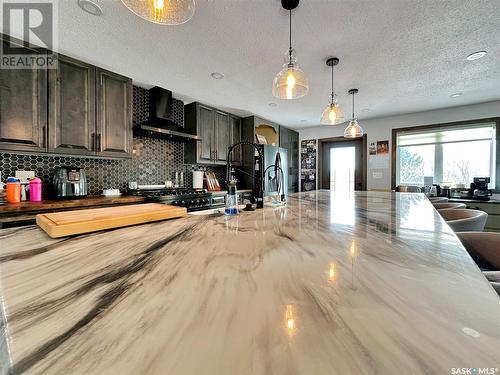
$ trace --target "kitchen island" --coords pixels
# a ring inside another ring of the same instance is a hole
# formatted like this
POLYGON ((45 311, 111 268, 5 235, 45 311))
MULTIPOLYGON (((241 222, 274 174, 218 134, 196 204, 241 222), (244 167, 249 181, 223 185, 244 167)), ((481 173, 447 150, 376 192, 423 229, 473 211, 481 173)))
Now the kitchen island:
POLYGON ((229 218, 215 215, 197 216, 54 240, 36 226, 0 230, 0 296, 4 325, 0 332, 0 360, 12 373, 61 374, 451 374, 453 368, 500 368, 500 299, 482 275, 456 237, 423 195, 407 193, 358 192, 348 197, 331 195, 328 191, 291 194, 286 207, 266 208, 229 218))

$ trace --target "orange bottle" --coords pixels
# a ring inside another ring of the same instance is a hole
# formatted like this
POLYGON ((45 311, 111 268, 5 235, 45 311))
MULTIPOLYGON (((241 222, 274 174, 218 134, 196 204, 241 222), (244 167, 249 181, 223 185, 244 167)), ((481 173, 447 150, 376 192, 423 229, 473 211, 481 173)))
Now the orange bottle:
POLYGON ((6 198, 9 203, 19 203, 21 200, 21 187, 20 180, 16 178, 12 177, 7 178, 6 189, 6 194, 7 192, 6 198))

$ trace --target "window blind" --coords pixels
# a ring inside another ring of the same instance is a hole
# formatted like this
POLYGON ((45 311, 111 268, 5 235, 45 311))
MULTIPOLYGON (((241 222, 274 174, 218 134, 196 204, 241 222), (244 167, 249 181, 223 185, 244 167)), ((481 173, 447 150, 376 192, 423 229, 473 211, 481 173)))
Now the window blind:
POLYGON ((468 124, 464 126, 447 127, 430 129, 427 131, 425 130, 411 131, 412 130, 397 132, 397 146, 409 146, 465 142, 485 140, 494 140, 496 136, 495 123, 483 123, 479 124, 468 124))

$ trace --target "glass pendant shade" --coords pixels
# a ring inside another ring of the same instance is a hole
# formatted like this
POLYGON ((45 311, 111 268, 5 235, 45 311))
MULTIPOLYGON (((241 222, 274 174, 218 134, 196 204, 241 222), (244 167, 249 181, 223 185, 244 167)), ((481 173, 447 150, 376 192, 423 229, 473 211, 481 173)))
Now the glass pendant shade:
POLYGON ((305 96, 308 92, 308 81, 303 71, 298 67, 296 63, 287 63, 289 64, 284 64, 282 69, 274 78, 272 89, 273 96, 274 96, 280 99, 296 99, 305 96))
POLYGON ((347 127, 345 128, 344 133, 344 138, 359 138, 363 136, 364 135, 364 131, 360 125, 358 123, 356 119, 354 119, 350 121, 347 127))
POLYGON ((289 21, 290 28, 289 33, 289 48, 285 57, 285 63, 280 71, 274 78, 272 88, 272 93, 275 98, 290 100, 304 97, 309 91, 308 81, 303 71, 298 67, 295 51, 292 47, 292 10, 298 6, 300 0, 292 1, 286 1, 282 0, 282 4, 283 8, 289 11, 290 20, 289 21))
POLYGON ((342 110, 338 105, 337 100, 333 99, 330 104, 326 107, 322 114, 321 119, 321 124, 332 125, 340 124, 340 123, 344 122, 344 115, 342 110))
POLYGON ((146 20, 157 24, 168 25, 179 25, 188 21, 193 17, 195 10, 195 0, 121 0, 122 2, 127 8, 138 16, 146 20))

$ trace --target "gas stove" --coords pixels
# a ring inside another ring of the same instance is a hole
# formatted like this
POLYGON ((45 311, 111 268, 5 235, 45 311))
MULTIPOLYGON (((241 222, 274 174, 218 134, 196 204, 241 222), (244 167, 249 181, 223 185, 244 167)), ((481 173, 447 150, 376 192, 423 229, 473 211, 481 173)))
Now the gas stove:
POLYGON ((154 202, 161 203, 183 207, 186 207, 188 212, 196 211, 210 208, 212 203, 212 194, 204 189, 174 188, 157 188, 153 189, 143 189, 129 190, 128 193, 132 195, 145 197, 148 202, 154 202))

